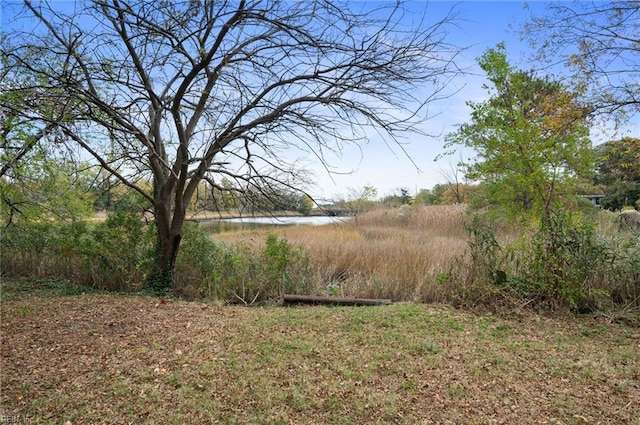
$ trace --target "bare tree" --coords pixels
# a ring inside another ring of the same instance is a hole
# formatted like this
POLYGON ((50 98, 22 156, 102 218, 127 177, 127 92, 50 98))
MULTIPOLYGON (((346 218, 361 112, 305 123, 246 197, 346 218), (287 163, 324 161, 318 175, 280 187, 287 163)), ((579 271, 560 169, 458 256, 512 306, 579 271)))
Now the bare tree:
POLYGON ((324 154, 339 152, 345 144, 365 142, 370 128, 399 144, 406 131, 418 131, 426 105, 444 96, 443 88, 456 72, 453 62, 457 49, 445 42, 446 28, 453 18, 451 14, 432 20, 425 7, 418 15, 397 1, 390 5, 325 1, 212 1, 97 0, 92 2, 24 2, 2 46, 2 58, 17 83, 2 89, 14 92, 37 89, 58 93, 73 101, 74 109, 59 120, 50 114, 34 114, 30 119, 39 120, 42 131, 51 126, 126 185, 141 193, 153 207, 157 232, 157 269, 150 284, 169 287, 181 239, 187 206, 202 180, 221 190, 231 189, 221 181, 235 181, 232 190, 252 192, 275 186, 299 189, 301 182, 295 160, 288 160, 287 150, 297 149, 327 165, 324 154), (137 183, 146 176, 153 179, 153 193, 137 183))
POLYGON ((465 191, 468 185, 468 181, 461 168, 464 164, 464 159, 461 152, 459 155, 459 160, 455 165, 451 161, 447 161, 449 169, 440 168, 439 173, 452 193, 455 199, 455 203, 464 203, 465 199, 465 191))
POLYGON ((574 83, 587 88, 588 102, 594 111, 609 114, 623 112, 640 113, 640 81, 637 76, 640 71, 640 0, 615 0, 613 1, 589 1, 555 2, 549 4, 545 15, 534 17, 532 21, 524 26, 523 35, 539 48, 537 58, 538 62, 552 68, 556 65, 568 66, 573 72, 574 83))

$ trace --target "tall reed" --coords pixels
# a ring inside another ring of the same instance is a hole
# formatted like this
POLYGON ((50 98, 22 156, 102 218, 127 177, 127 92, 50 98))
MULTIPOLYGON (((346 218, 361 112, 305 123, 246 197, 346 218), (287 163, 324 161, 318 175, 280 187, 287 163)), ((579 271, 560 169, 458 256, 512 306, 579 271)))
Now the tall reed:
MULTIPOLYGON (((441 302, 450 299, 453 288, 450 282, 445 282, 439 276, 453 265, 454 259, 464 252, 467 239, 463 222, 464 206, 408 206, 396 209, 380 209, 350 219, 345 223, 320 226, 303 226, 285 227, 275 230, 279 235, 307 252, 321 290, 338 295, 432 302, 441 302)), ((258 247, 261 242, 260 232, 251 232, 215 235, 229 242, 241 240, 253 241, 258 247)))

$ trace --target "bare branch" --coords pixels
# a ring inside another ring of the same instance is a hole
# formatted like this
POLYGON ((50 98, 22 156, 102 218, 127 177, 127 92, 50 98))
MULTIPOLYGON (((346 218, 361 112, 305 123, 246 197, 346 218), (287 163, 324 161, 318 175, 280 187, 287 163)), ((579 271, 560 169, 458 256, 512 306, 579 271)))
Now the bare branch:
POLYGON ((621 1, 556 3, 548 5, 548 13, 542 16, 537 16, 523 27, 522 36, 530 41, 538 50, 535 60, 539 65, 551 70, 559 68, 562 75, 569 66, 573 85, 585 87, 586 100, 596 113, 613 114, 622 119, 624 112, 639 113, 640 109, 639 83, 637 77, 640 70, 640 2, 633 0, 619 0, 621 1))

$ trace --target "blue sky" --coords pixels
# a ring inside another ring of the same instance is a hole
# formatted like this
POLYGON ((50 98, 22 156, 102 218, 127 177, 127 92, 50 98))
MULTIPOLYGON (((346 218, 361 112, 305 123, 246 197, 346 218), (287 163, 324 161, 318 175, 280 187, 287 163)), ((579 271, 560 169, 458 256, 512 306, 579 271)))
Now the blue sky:
POLYGON ((321 197, 347 197, 351 191, 361 189, 364 185, 376 187, 379 197, 398 192, 400 188, 406 188, 412 193, 423 188, 431 189, 434 185, 446 181, 442 174, 450 171, 450 167, 458 161, 456 156, 445 158, 435 163, 436 156, 442 152, 444 135, 455 129, 455 125, 468 121, 470 109, 466 105, 467 101, 481 101, 487 98, 487 92, 482 86, 485 82, 483 73, 476 64, 476 60, 488 47, 495 47, 498 42, 505 42, 511 64, 524 70, 532 67, 527 61, 532 53, 526 42, 520 42, 518 32, 521 24, 527 21, 531 13, 545 13, 545 2, 497 1, 465 1, 461 2, 431 1, 427 6, 438 16, 455 6, 458 13, 458 28, 452 28, 449 42, 469 48, 457 59, 461 66, 470 68, 470 73, 455 80, 450 88, 455 94, 447 99, 431 105, 428 112, 431 117, 425 124, 425 131, 438 137, 410 137, 405 147, 410 159, 398 148, 389 149, 381 139, 375 137, 361 150, 355 149, 347 150, 340 162, 340 166, 344 171, 355 170, 352 174, 328 176, 324 171, 316 171, 318 186, 310 191, 321 197))

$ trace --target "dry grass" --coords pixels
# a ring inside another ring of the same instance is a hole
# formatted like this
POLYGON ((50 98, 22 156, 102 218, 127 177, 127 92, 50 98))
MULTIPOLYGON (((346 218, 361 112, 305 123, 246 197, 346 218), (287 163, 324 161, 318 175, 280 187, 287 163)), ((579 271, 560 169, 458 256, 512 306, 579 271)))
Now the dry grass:
MULTIPOLYGON (((452 288, 443 287, 437 276, 452 267, 453 260, 464 252, 467 242, 467 236, 463 223, 464 206, 452 206, 407 207, 393 210, 385 209, 371 212, 337 225, 284 227, 268 230, 286 238, 292 244, 305 248, 323 284, 344 296, 377 297, 406 301, 441 302, 450 299, 452 288)), ((267 231, 246 232, 219 234, 215 238, 229 242, 247 241, 259 245, 267 231)))
POLYGON ((66 289, 56 286, 41 290, 24 280, 2 284, 0 369, 1 373, 0 422, 55 424, 306 424, 593 424, 640 425, 640 329, 616 323, 599 316, 549 318, 525 315, 503 318, 466 313, 442 306, 404 303, 372 308, 243 308, 178 301, 163 302, 157 298, 94 294, 67 295, 66 289))
POLYGON ((640 231, 640 212, 633 210, 627 210, 629 211, 624 211, 620 213, 619 218, 621 227, 629 229, 635 231, 640 231))

